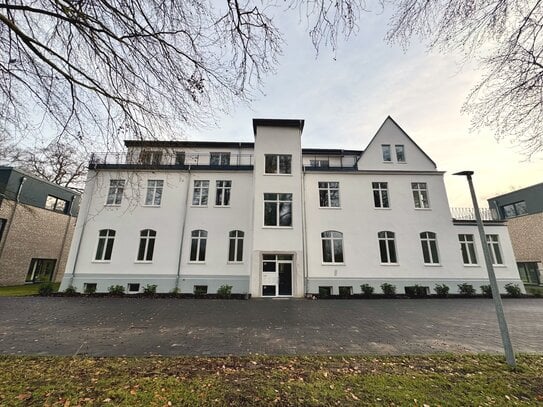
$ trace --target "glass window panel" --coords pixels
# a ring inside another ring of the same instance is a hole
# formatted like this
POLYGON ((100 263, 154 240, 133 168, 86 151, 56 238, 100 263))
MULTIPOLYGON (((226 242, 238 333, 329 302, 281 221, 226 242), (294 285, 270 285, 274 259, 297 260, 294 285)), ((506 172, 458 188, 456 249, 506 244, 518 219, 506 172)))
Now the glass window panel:
POLYGON ((404 145, 395 145, 396 155, 397 161, 400 162, 405 162, 405 156, 404 145))
POLYGON ((235 239, 230 239, 229 244, 229 256, 228 258, 230 262, 235 261, 235 239))
POLYGON ((266 272, 275 272, 276 270, 276 262, 274 261, 264 261, 263 264, 263 271, 266 272))
POLYGON ((323 239, 322 242, 323 258, 323 262, 332 262, 332 249, 331 240, 329 239, 323 239))
POLYGON ((224 205, 227 206, 229 205, 230 197, 230 188, 226 188, 224 191, 224 205))
POLYGON ((397 258, 396 254, 395 243, 393 239, 390 239, 389 241, 388 239, 389 258, 390 262, 393 263, 397 263, 397 258))
POLYGON ((390 160, 391 162, 391 150, 390 145, 382 145, 382 151, 383 161, 389 162, 390 160))
POLYGON ((185 161, 185 153, 183 152, 178 152, 176 153, 175 164, 178 165, 184 165, 185 161))
POLYGON ((430 243, 431 257, 432 263, 439 263, 438 253, 437 249, 437 245, 435 241, 433 239, 430 243))
POLYGON ((319 197, 320 207, 327 207, 328 205, 328 190, 320 190, 319 193, 319 197))
POLYGON ((97 260, 101 260, 103 259, 103 255, 105 243, 105 239, 103 238, 99 238, 98 243, 95 259, 97 260))
POLYGON ((277 171, 277 156, 275 155, 266 155, 265 158, 265 173, 276 173, 277 171))
POLYGON ((269 203, 271 202, 266 202, 265 205, 265 217, 264 222, 265 226, 277 226, 277 205, 275 202, 269 203))
POLYGON ((206 187, 207 188, 202 188, 201 195, 201 205, 206 206, 208 202, 208 188, 206 187))
POLYGON ((241 238, 237 240, 237 246, 236 261, 243 261, 243 238, 241 238))
POLYGON ((279 194, 279 199, 281 200, 288 201, 292 201, 292 194, 290 193, 286 194, 279 194))
POLYGON ((387 249, 386 240, 382 239, 384 240, 379 240, 380 256, 382 264, 383 263, 387 263, 389 262, 388 259, 387 249))
POLYGON ((145 256, 145 248, 147 239, 145 238, 141 238, 140 241, 138 252, 137 260, 139 261, 143 261, 145 256))
POLYGON ((193 237, 191 244, 190 260, 192 261, 196 261, 197 259, 197 253, 198 239, 194 239, 193 237))
POLYGON ((387 190, 383 190, 381 191, 382 197, 382 207, 387 208, 389 207, 389 203, 388 194, 387 190))
POLYGON ((343 261, 343 254, 342 243, 342 239, 335 239, 333 240, 334 250, 334 258, 335 262, 340 263, 344 262, 343 261))
POLYGON ((293 255, 284 254, 282 255, 277 255, 277 259, 280 260, 293 260, 293 255))
POLYGON ((421 243, 422 247, 424 263, 430 263, 430 255, 427 241, 422 241, 421 243))
POLYGON ((377 207, 381 207, 381 202, 380 195, 379 191, 375 190, 373 191, 374 201, 374 206, 377 207))
POLYGON ((330 192, 330 206, 333 207, 339 207, 339 190, 337 189, 331 189, 330 192))
POLYGON ((152 261, 154 250, 155 243, 155 239, 154 238, 150 238, 148 241, 148 245, 146 259, 148 261, 152 261))
POLYGON ((292 224, 291 208, 291 203, 289 202, 282 202, 279 204, 280 216, 279 222, 280 226, 291 226, 292 224))
POLYGON ((522 201, 515 204, 515 208, 517 215, 522 215, 527 213, 526 204, 524 201, 522 201))
POLYGON ((503 260, 501 254, 499 246, 499 245, 497 242, 493 244, 494 248, 494 249, 496 264, 503 264, 503 260))
POLYGON ((224 189, 222 188, 217 188, 216 193, 216 198, 215 205, 219 206, 222 205, 223 201, 223 193, 224 189))
POLYGON ((105 253, 104 260, 111 260, 113 244, 114 243, 114 239, 112 238, 108 238, 107 241, 106 249, 105 253))
POLYGON ((289 155, 283 155, 279 156, 279 172, 282 174, 290 174, 291 172, 291 156, 289 155))
POLYGON ((207 239, 203 238, 201 239, 200 240, 200 248, 198 260, 201 261, 205 261, 206 249, 206 243, 207 239))

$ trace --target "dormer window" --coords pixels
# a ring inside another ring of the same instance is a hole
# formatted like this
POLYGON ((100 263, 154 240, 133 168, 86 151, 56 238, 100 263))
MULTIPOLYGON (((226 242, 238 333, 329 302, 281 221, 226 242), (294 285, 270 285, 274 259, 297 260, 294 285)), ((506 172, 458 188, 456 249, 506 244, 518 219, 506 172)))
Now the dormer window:
POLYGON ((383 161, 386 162, 392 162, 391 152, 391 148, 390 144, 383 144, 382 147, 382 153, 383 161))
POLYGON ((405 155, 404 145, 395 145, 396 159, 398 163, 402 163, 406 162, 405 155))

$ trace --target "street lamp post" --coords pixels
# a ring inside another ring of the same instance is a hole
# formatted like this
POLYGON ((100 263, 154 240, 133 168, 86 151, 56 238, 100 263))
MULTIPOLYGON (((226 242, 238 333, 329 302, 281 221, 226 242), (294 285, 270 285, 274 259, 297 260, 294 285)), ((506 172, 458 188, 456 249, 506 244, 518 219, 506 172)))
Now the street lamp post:
POLYGON ((485 261, 489 279, 498 321, 506 358, 508 365, 514 368, 516 367, 516 362, 514 353, 503 309, 503 307, 495 274, 492 264, 489 248, 487 243, 486 236, 481 218, 476 196, 472 180, 473 171, 461 171, 452 175, 459 175, 466 176, 468 182, 477 224, 479 234, 482 245, 485 261))

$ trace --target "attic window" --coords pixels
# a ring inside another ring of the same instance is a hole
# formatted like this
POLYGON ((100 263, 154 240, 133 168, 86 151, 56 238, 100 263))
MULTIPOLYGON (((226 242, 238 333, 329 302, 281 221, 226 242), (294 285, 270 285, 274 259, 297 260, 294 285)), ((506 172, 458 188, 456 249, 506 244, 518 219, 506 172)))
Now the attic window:
POLYGON ((383 161, 386 162, 390 162, 392 161, 391 152, 391 146, 388 144, 383 144, 382 147, 382 151, 383 161))
POLYGON ((406 161, 405 158, 405 154, 404 145, 395 145, 396 156, 397 162, 402 163, 406 161))

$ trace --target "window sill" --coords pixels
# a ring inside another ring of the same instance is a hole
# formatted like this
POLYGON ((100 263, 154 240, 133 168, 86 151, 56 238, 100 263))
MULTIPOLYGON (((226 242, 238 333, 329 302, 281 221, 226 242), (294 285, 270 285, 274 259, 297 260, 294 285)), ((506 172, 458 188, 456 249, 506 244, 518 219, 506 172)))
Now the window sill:
POLYGON ((393 164, 393 161, 391 160, 389 161, 382 161, 383 164, 393 164))
POLYGON ((93 260, 90 262, 95 263, 101 264, 106 263, 111 263, 111 260, 93 260))
POLYGON ((147 205, 146 204, 142 205, 143 207, 148 208, 159 208, 162 206, 160 205, 147 205))
POLYGON ((134 263, 137 264, 152 264, 153 262, 152 260, 148 261, 144 260, 135 260, 134 263))
POLYGON ((190 205, 191 208, 206 208, 209 206, 207 205, 190 205))
POLYGON ((267 176, 291 176, 294 174, 290 173, 265 173, 262 175, 267 176))
POLYGON ((203 261, 189 261, 188 264, 204 264, 207 262, 203 261))
POLYGON ((340 206, 335 207, 333 206, 319 206, 319 209, 328 209, 339 210, 343 208, 340 206))
POLYGON ((215 205, 212 207, 217 208, 231 208, 231 205, 215 205))
POLYGON ((426 208, 415 208, 417 207, 413 208, 417 211, 431 211, 431 208, 430 207, 426 208))
POLYGON ((381 266, 400 266, 400 264, 398 263, 380 263, 381 266))
POLYGON ((345 263, 343 262, 339 263, 327 262, 321 262, 321 265, 324 266, 345 266, 345 263))
POLYGON ((122 205, 120 204, 104 204, 105 207, 119 207, 122 205))
POLYGON ((293 226, 267 226, 265 225, 261 227, 264 229, 293 229, 293 226))
POLYGON ((492 266, 495 268, 507 268, 507 266, 503 264, 493 264, 492 266))
POLYGON ((379 210, 391 210, 391 208, 389 207, 374 207, 374 209, 379 210))
POLYGON ((227 261, 227 264, 232 265, 240 265, 245 263, 242 261, 227 261))
POLYGON ((424 266, 427 267, 441 267, 443 266, 439 263, 424 263, 424 266))
POLYGON ((463 264, 464 267, 473 268, 479 268, 482 267, 478 264, 463 264))

